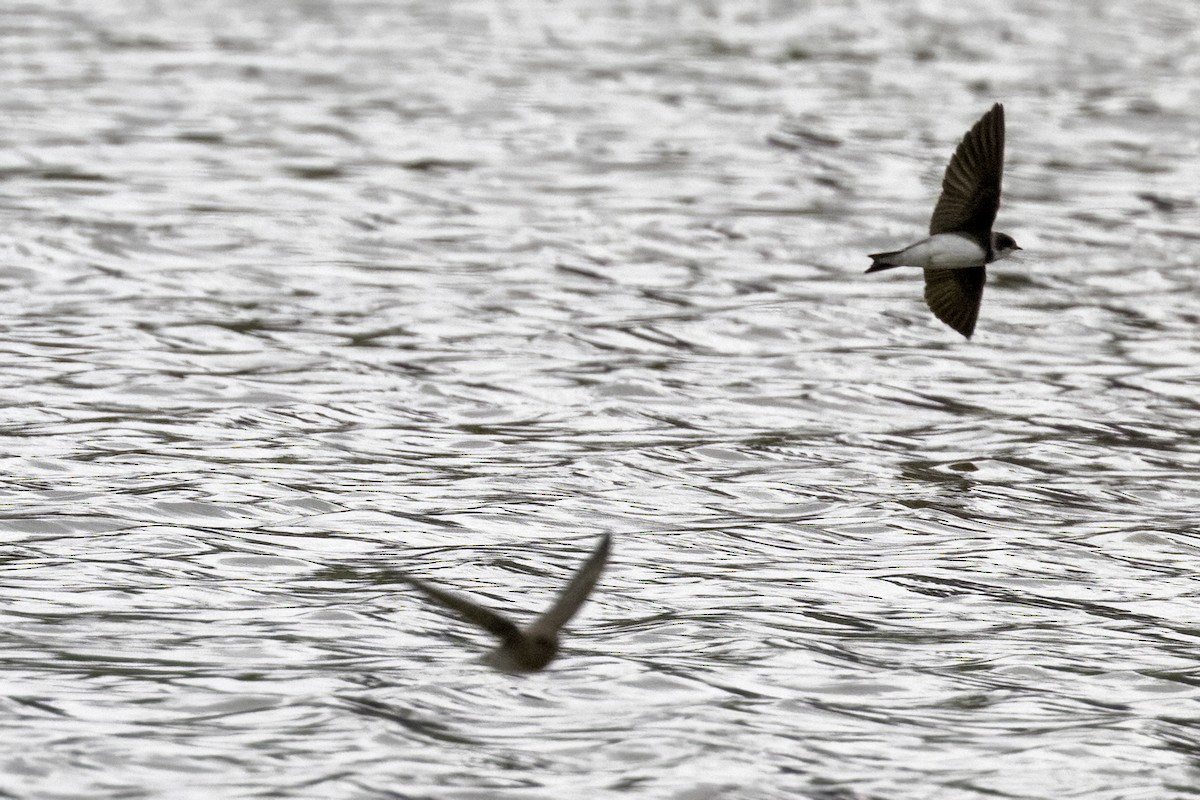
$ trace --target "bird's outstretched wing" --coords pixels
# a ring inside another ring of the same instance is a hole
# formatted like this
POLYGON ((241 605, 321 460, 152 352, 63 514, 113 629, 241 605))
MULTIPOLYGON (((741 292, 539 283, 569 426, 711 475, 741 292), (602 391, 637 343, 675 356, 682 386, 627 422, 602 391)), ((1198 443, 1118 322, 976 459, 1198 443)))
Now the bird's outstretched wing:
POLYGON ((550 609, 543 613, 532 625, 530 629, 554 634, 573 617, 591 593, 600 575, 604 569, 609 555, 611 535, 605 533, 589 558, 579 569, 550 609))
POLYGON ((925 269, 925 297, 927 304, 936 317, 969 339, 974 330, 978 316, 986 275, 986 267, 971 267, 956 269, 925 269))
POLYGON ((953 232, 966 233, 977 239, 982 246, 987 247, 990 241, 990 233, 1000 204, 1004 151, 1005 123, 1003 106, 997 102, 987 113, 983 115, 962 139, 948 165, 943 179, 942 192, 931 218, 930 234, 953 232))
POLYGON ((505 641, 521 636, 517 625, 503 616, 468 599, 433 586, 421 580, 403 574, 401 578, 436 601, 505 641))

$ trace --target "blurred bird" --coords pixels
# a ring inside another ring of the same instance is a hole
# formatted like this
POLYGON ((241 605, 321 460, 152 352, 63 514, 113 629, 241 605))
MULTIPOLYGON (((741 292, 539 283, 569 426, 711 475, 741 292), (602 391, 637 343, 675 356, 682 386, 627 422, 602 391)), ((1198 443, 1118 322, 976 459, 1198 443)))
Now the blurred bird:
POLYGON ((542 670, 556 657, 559 646, 559 630, 573 617, 589 596, 606 564, 610 550, 610 535, 605 533, 589 558, 579 569, 551 607, 527 627, 521 628, 507 618, 468 599, 435 587, 421 580, 405 575, 401 578, 443 605, 498 637, 502 643, 483 658, 484 663, 504 672, 526 672, 542 670))
POLYGON ((903 266, 923 267, 925 276, 925 301, 936 317, 969 339, 975 328, 986 277, 985 265, 1021 249, 1010 235, 991 231, 1000 204, 1004 151, 1005 126, 1003 105, 996 103, 969 131, 958 146, 945 172, 941 194, 930 221, 930 236, 901 250, 869 255, 874 260, 867 273, 903 266))

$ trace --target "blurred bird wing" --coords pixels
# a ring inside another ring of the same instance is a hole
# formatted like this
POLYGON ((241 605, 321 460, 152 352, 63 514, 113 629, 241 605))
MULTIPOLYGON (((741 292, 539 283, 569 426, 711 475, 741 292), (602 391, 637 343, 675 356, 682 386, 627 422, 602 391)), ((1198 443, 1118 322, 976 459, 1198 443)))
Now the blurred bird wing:
POLYGON ((551 633, 555 633, 565 625, 577 612, 590 595, 599 577, 605 568, 610 551, 611 536, 605 533, 589 558, 578 570, 550 609, 543 613, 531 626, 531 630, 551 633))
POLYGON ((404 580, 450 610, 454 611, 467 620, 478 625, 503 640, 507 641, 520 636, 520 630, 517 625, 505 617, 466 598, 433 586, 421 580, 405 575, 404 580))

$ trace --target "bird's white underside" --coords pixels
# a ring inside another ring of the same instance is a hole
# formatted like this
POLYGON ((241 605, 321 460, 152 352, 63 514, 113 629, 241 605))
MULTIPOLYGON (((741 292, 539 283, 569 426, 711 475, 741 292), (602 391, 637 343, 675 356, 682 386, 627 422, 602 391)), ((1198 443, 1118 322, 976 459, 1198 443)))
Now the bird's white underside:
POLYGON ((973 239, 954 233, 940 233, 925 239, 910 246, 888 261, 898 265, 920 267, 926 269, 958 269, 985 265, 986 253, 973 239))

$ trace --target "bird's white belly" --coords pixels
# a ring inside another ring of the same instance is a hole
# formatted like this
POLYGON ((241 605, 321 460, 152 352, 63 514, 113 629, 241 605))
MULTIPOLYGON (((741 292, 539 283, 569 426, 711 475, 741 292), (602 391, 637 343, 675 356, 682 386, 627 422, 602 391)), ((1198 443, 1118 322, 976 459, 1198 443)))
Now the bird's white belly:
POLYGON ((986 253, 973 239, 952 233, 944 233, 932 236, 907 248, 903 254, 903 264, 928 269, 958 269, 985 265, 986 253))

